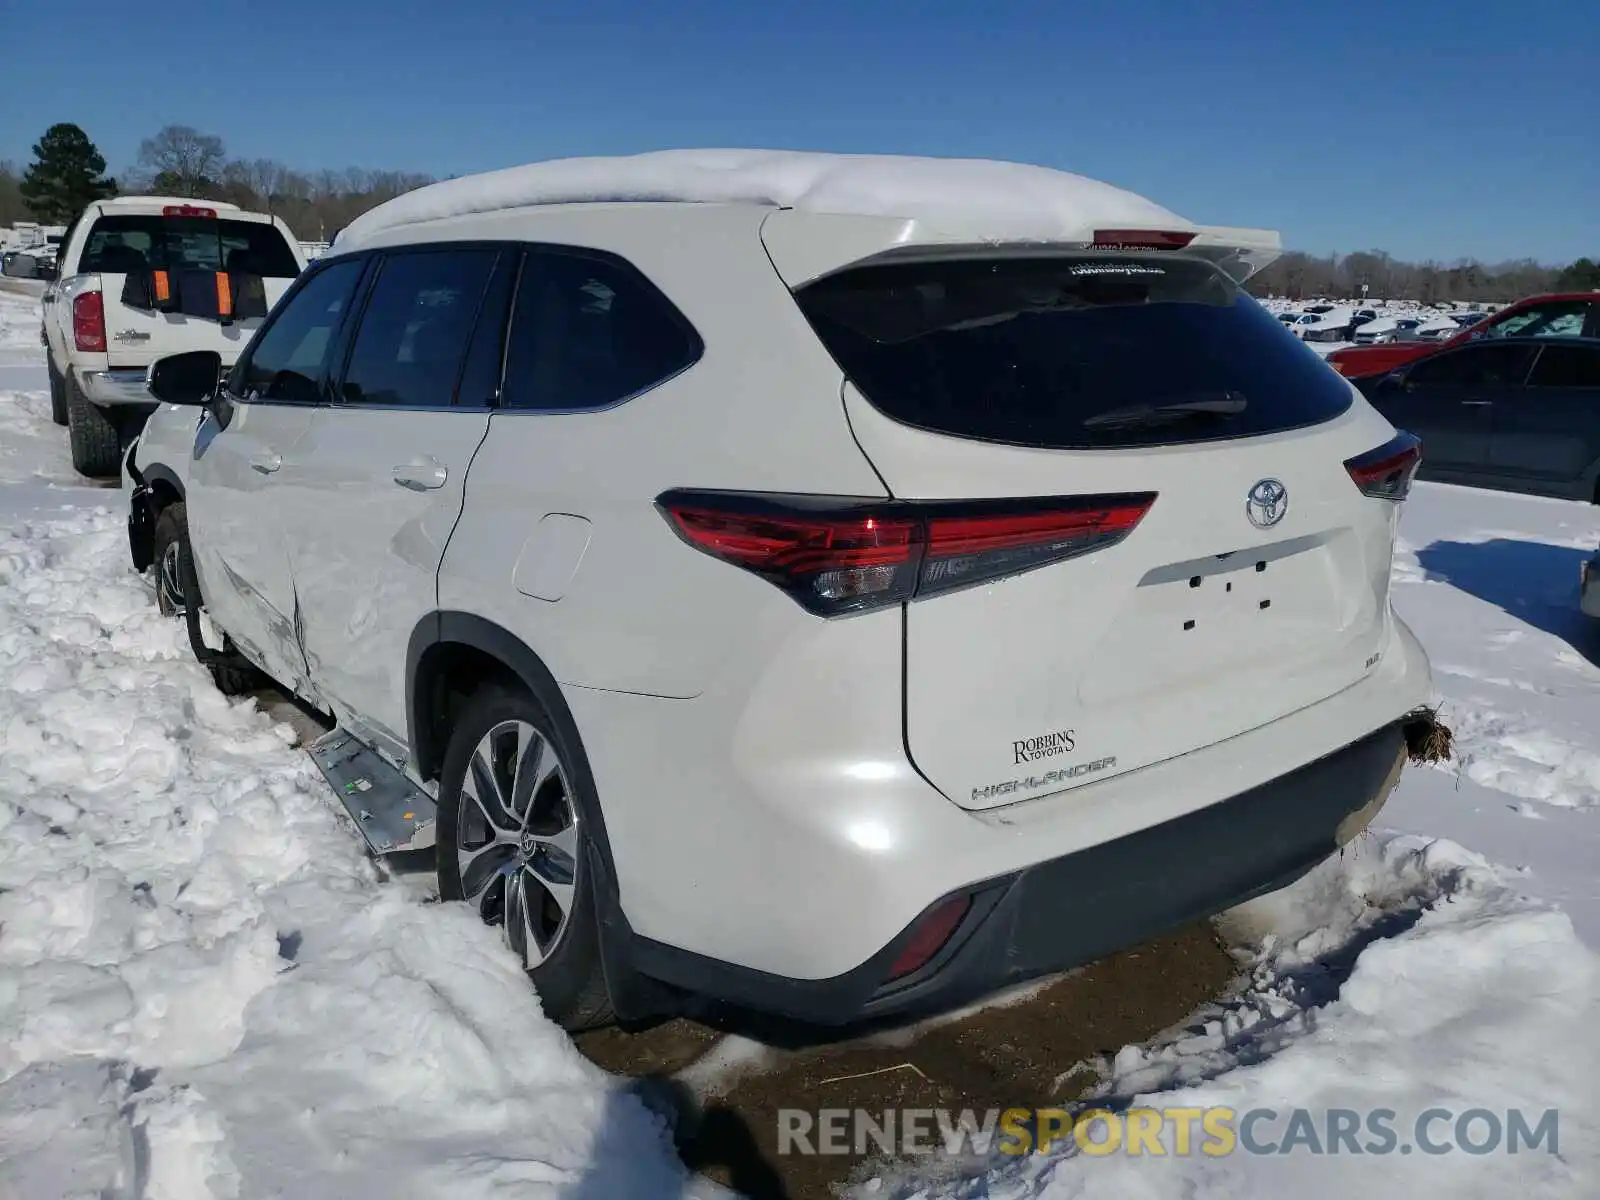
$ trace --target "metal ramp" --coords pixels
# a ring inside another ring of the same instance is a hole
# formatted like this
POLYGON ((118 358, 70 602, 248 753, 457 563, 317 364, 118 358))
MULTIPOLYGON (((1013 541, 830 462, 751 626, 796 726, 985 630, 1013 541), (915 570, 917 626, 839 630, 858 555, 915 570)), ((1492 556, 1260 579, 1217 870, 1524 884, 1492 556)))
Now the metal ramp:
POLYGON ((308 749, 313 761, 338 797, 375 855, 385 855, 433 847, 435 835, 436 806, 433 799, 378 753, 339 727, 314 741, 308 749))

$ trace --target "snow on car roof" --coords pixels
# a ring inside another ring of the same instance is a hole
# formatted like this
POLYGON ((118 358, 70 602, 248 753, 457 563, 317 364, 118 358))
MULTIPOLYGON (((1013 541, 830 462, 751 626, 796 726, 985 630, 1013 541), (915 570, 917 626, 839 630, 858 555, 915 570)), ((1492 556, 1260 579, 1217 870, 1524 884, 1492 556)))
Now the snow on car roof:
POLYGON ((340 248, 384 230, 425 221, 537 205, 616 202, 675 202, 755 204, 827 213, 954 221, 960 225, 981 227, 988 236, 1046 240, 1080 236, 1098 226, 1193 229, 1195 224, 1138 195, 1087 177, 1034 165, 992 160, 737 149, 663 150, 629 156, 556 159, 439 182, 391 200, 356 219, 339 234, 340 248))

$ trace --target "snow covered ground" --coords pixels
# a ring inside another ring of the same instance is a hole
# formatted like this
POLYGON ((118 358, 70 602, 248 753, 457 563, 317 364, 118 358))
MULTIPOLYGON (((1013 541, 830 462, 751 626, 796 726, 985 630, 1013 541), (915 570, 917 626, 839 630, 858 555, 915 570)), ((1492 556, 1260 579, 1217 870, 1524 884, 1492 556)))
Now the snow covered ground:
MULTIPOLYGON (((496 937, 462 912, 387 883, 361 851, 308 760, 255 704, 221 698, 127 567, 121 495, 75 482, 63 431, 50 424, 34 302, 0 292, 0 1197, 33 1200, 194 1200, 560 1197, 609 1200, 713 1193, 679 1168, 662 1125, 632 1091, 587 1064, 549 1021, 496 937)), ((1600 1194, 1596 1109, 1600 1091, 1600 672, 1596 633, 1576 612, 1577 560, 1600 536, 1600 509, 1422 484, 1407 505, 1395 573, 1396 605, 1430 649, 1443 716, 1457 731, 1458 760, 1447 768, 1409 768, 1377 831, 1293 889, 1252 905, 1231 923, 1255 948, 1246 986, 1184 1029, 1099 1064, 1108 1103, 1396 1111, 1400 1131, 1425 1108, 1560 1111, 1559 1154, 1106 1156, 1071 1151, 945 1163, 936 1175, 907 1168, 868 1187, 873 1195, 1228 1197, 1293 1194, 1301 1200, 1352 1195, 1578 1197, 1600 1194)))

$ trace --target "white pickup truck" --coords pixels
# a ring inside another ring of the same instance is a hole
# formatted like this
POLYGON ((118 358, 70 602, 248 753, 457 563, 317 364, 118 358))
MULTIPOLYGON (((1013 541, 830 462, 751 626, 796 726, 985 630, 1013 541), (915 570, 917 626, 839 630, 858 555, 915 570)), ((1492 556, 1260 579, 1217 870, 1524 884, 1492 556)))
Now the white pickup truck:
POLYGON ((156 405, 146 386, 147 369, 157 358, 188 350, 216 350, 230 366, 271 308, 306 264, 297 242, 281 219, 221 202, 160 196, 127 196, 95 202, 74 223, 61 245, 58 276, 43 293, 43 322, 54 420, 69 427, 74 467, 88 477, 114 477, 119 473, 121 454, 156 405))

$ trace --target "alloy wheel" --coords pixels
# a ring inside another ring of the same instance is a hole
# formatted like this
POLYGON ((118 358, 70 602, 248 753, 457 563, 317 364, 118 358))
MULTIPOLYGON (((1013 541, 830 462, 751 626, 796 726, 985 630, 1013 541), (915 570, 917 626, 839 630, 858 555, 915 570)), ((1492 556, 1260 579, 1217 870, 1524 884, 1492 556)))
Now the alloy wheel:
POLYGON ((463 897, 477 908, 485 922, 503 926, 508 942, 529 969, 536 967, 555 951, 568 926, 575 899, 579 851, 578 816, 568 777, 553 743, 527 720, 506 720, 488 730, 473 751, 463 779, 455 848, 463 897))

